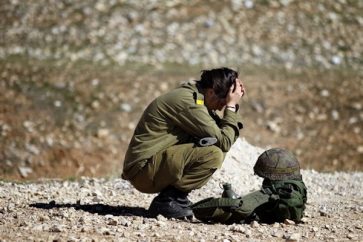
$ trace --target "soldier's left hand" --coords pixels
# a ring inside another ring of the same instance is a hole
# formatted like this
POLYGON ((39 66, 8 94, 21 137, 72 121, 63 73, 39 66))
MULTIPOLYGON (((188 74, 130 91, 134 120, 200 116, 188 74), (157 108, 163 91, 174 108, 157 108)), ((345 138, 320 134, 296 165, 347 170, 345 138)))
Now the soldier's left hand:
POLYGON ((246 92, 246 90, 242 81, 243 80, 237 79, 236 78, 236 82, 237 88, 240 88, 241 96, 244 96, 246 92))

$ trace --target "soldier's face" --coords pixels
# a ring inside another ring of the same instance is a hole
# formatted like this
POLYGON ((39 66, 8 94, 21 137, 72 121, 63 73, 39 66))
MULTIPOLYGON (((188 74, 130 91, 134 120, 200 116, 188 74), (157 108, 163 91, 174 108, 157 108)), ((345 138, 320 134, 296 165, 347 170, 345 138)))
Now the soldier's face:
POLYGON ((226 104, 226 100, 225 98, 221 98, 216 95, 213 89, 208 89, 206 93, 205 94, 205 103, 206 107, 210 110, 217 110, 221 111, 225 106, 226 104))

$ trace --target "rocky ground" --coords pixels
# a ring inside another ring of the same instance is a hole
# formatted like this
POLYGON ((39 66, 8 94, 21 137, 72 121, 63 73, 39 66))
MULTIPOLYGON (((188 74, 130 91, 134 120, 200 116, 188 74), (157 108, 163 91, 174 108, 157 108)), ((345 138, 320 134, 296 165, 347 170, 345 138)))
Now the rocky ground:
POLYGON ((362 26, 362 1, 348 0, 299 1, 295 0, 163 1, 94 0, 90 1, 31 1, 3 0, 0 7, 0 241, 98 241, 102 240, 141 241, 279 241, 284 240, 329 241, 362 240, 363 130, 362 26), (223 167, 203 189, 193 192, 190 197, 194 202, 209 196, 220 196, 219 184, 226 181, 231 182, 238 193, 243 194, 259 187, 261 180, 252 175, 252 165, 261 149, 256 147, 286 147, 296 154, 304 168, 303 175, 309 190, 309 197, 304 221, 300 224, 283 224, 206 225, 195 220, 191 222, 148 218, 146 210, 153 196, 139 193, 119 178, 123 157, 134 128, 145 106, 154 98, 186 81, 199 78, 200 69, 227 66, 238 69, 247 89, 247 94, 241 102, 241 114, 245 126, 240 139, 230 153, 223 167))
MULTIPOLYGON (((340 172, 325 174, 309 170, 303 170, 304 180, 308 188, 308 203, 302 223, 296 224, 290 221, 268 225, 259 223, 226 225, 218 224, 204 224, 196 220, 191 221, 182 221, 161 217, 149 218, 147 214, 147 208, 154 195, 140 194, 122 179, 100 179, 84 177, 77 181, 63 180, 41 180, 31 183, 0 182, 0 241, 199 241, 219 241, 223 242, 234 241, 363 241, 363 188, 363 173, 346 173, 340 172)), ((236 192, 242 194, 258 188, 262 180, 252 174, 252 168, 255 160, 262 150, 250 145, 244 140, 238 140, 229 153, 221 170, 217 172, 206 186, 199 190, 193 191, 190 197, 193 202, 211 196, 220 196, 222 191, 218 185, 223 182, 231 182, 236 192)))

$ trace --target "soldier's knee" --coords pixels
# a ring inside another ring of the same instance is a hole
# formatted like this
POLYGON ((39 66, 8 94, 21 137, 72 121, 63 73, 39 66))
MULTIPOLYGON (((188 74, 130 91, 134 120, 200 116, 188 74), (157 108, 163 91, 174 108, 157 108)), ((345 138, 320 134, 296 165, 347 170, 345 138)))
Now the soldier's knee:
POLYGON ((210 147, 212 154, 211 164, 211 168, 220 168, 222 165, 225 155, 225 154, 219 147, 215 146, 210 146, 210 147))

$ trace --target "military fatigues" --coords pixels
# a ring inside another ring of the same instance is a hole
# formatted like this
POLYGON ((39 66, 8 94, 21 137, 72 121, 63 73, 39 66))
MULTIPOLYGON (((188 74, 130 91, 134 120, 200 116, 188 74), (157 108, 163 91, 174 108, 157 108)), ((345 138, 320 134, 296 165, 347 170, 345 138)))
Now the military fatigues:
POLYGON ((188 83, 157 98, 146 108, 136 128, 125 156, 122 178, 129 180, 140 192, 153 193, 159 192, 167 186, 172 185, 178 189, 187 192, 202 187, 211 176, 216 169, 221 167, 224 157, 224 153, 228 151, 239 135, 239 129, 243 127, 239 119, 239 114, 230 110, 226 109, 223 118, 219 118, 216 114, 209 112, 204 104, 204 97, 199 91, 195 83, 188 83), (195 142, 204 137, 214 137, 218 140, 215 145, 203 147, 196 146, 195 142))

